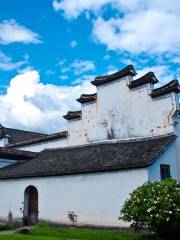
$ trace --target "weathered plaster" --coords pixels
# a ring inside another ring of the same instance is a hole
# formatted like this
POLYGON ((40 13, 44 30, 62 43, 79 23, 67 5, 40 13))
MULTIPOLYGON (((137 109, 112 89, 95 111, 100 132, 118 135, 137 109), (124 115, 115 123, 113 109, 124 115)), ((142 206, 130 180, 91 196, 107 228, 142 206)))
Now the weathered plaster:
POLYGON ((160 164, 165 164, 170 165, 170 170, 172 178, 179 180, 178 173, 178 165, 176 159, 176 146, 177 142, 173 143, 159 159, 152 165, 148 168, 148 176, 149 181, 159 181, 161 179, 160 172, 160 164))
POLYGON ((46 142, 39 144, 35 144, 18 148, 20 149, 32 151, 40 151, 46 148, 52 148, 68 146, 82 145, 88 143, 102 141, 110 139, 124 139, 144 137, 154 136, 174 132, 174 115, 177 109, 179 109, 177 94, 173 93, 170 93, 157 98, 152 98, 150 94, 153 88, 153 84, 145 84, 137 88, 129 89, 128 84, 133 78, 129 76, 97 87, 97 100, 94 102, 85 103, 81 104, 82 118, 70 120, 67 121, 68 139, 66 140, 59 140, 46 142))
POLYGON ((31 178, 25 179, 3 180, 0 181, 0 204, 1 208, 0 213, 0 218, 7 218, 9 210, 13 213, 13 217, 18 218, 22 218, 22 213, 19 209, 23 207, 24 195, 24 191, 29 185, 33 185, 38 189, 39 201, 39 218, 50 221, 54 221, 60 223, 71 224, 71 222, 68 218, 68 211, 74 211, 78 217, 78 224, 86 224, 112 226, 123 226, 124 224, 118 220, 121 207, 125 200, 129 197, 129 193, 133 191, 138 186, 142 185, 148 178, 148 174, 147 169, 139 169, 135 170, 121 171, 103 173, 85 174, 68 176, 31 178))

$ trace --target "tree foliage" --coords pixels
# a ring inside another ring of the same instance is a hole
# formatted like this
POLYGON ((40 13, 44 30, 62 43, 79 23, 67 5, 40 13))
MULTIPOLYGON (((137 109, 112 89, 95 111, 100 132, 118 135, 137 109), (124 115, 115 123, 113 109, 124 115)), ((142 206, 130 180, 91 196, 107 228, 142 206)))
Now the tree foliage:
POLYGON ((168 179, 155 182, 149 182, 144 184, 143 186, 139 187, 132 193, 130 199, 126 200, 124 205, 121 211, 120 219, 125 220, 123 221, 131 222, 136 231, 142 229, 146 229, 156 231, 159 235, 172 238, 172 235, 175 238, 180 232, 180 182, 172 179, 168 179))

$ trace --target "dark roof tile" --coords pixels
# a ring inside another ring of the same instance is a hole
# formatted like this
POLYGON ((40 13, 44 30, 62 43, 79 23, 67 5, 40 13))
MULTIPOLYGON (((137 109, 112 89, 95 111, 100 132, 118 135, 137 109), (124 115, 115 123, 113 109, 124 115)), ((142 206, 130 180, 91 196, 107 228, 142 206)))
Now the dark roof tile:
POLYGON ((64 175, 86 173, 91 172, 112 171, 117 170, 139 168, 146 167, 152 164, 165 152, 169 145, 175 142, 176 136, 172 134, 157 137, 134 140, 128 140, 113 142, 109 142, 99 143, 88 145, 55 149, 48 149, 43 151, 35 158, 31 160, 25 162, 21 164, 15 164, 9 168, 10 167, 6 167, 0 170, 0 178, 15 178, 34 177, 45 176, 64 175))
POLYGON ((96 77, 94 81, 91 81, 92 84, 96 86, 97 86, 107 83, 111 82, 116 80, 130 75, 130 76, 134 76, 136 75, 136 71, 134 69, 133 65, 128 65, 128 66, 117 72, 113 74, 105 76, 96 77))
POLYGON ((18 147, 27 145, 39 143, 53 140, 62 138, 66 138, 68 136, 68 132, 66 131, 62 132, 60 132, 53 134, 45 136, 44 136, 30 140, 16 143, 14 144, 10 144, 6 147, 11 148, 18 147))
POLYGON ((38 154, 34 152, 27 151, 15 149, 9 149, 5 147, 0 147, 0 158, 8 159, 19 160, 26 160, 31 159, 37 157, 38 154))
POLYGON ((173 92, 180 93, 180 86, 178 80, 174 80, 170 82, 163 86, 152 90, 151 97, 155 98, 156 97, 166 94, 173 92))
POLYGON ((78 118, 81 118, 82 112, 80 111, 68 111, 66 115, 62 116, 67 120, 70 120, 78 118))
POLYGON ((153 72, 148 72, 148 73, 141 77, 133 81, 130 81, 132 82, 128 85, 130 89, 143 85, 149 83, 155 84, 158 83, 158 80, 153 72))
POLYGON ((11 143, 16 143, 30 140, 41 137, 48 136, 47 134, 38 133, 29 131, 20 130, 18 129, 8 128, 1 125, 0 128, 0 138, 2 138, 6 135, 9 135, 11 143))
POLYGON ((76 100, 81 103, 81 104, 89 102, 96 101, 97 97, 97 93, 93 93, 95 94, 83 94, 80 96, 81 97, 76 100))

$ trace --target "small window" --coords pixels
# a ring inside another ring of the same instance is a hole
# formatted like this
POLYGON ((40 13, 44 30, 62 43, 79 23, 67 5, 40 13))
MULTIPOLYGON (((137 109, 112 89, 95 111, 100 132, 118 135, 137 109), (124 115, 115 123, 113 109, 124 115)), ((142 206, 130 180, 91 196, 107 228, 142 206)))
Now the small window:
POLYGON ((159 166, 161 167, 160 168, 161 178, 162 180, 170 177, 171 176, 170 171, 170 165, 168 165, 163 164, 159 166))

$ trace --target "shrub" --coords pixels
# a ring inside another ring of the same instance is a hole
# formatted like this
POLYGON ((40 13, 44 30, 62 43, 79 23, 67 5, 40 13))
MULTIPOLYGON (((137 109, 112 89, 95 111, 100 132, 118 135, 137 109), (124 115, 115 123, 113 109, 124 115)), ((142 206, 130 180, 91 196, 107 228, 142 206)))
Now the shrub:
POLYGON ((168 238, 174 239, 180 232, 180 182, 172 179, 165 179, 167 180, 162 180, 158 182, 146 183, 142 186, 137 188, 131 195, 130 199, 126 200, 123 207, 121 211, 120 219, 125 220, 123 221, 131 222, 133 227, 137 231, 141 229, 145 229, 157 232, 161 236, 168 238))

